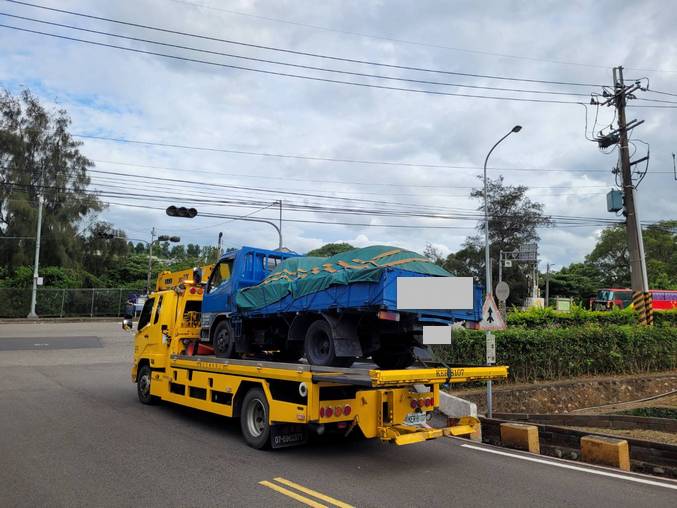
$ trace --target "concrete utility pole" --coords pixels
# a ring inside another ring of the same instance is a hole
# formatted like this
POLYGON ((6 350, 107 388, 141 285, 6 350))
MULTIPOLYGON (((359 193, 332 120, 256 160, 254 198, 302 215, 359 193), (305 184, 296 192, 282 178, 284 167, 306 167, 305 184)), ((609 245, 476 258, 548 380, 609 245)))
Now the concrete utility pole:
MULTIPOLYGON (((632 179, 632 173, 628 142, 628 133, 625 108, 627 101, 627 94, 631 92, 625 86, 623 78, 623 68, 620 66, 613 69, 614 89, 614 99, 618 120, 619 147, 625 209, 626 213, 626 227, 630 260, 631 282, 633 293, 633 302, 637 299, 640 292, 643 302, 649 290, 641 227, 636 204, 636 189, 632 179)), ((640 322, 647 324, 647 315, 651 312, 646 312, 645 305, 635 306, 640 315, 640 322)))
POLYGON ((41 192, 39 196, 39 201, 36 232, 34 262, 34 268, 32 290, 30 311, 27 317, 30 318, 38 318, 36 311, 37 293, 37 289, 39 273, 39 267, 40 247, 41 239, 42 219, 44 198, 41 192))
POLYGON ((279 200, 279 249, 282 249, 283 245, 282 238, 282 200, 279 200))
POLYGON ((152 266, 152 256, 153 244, 155 240, 156 232, 154 226, 151 231, 151 240, 149 244, 149 259, 148 264, 147 285, 146 292, 148 296, 150 293, 151 276, 152 266))
POLYGON ((546 263, 546 269, 545 290, 545 296, 544 307, 548 307, 549 301, 549 283, 550 267, 550 263, 546 263))

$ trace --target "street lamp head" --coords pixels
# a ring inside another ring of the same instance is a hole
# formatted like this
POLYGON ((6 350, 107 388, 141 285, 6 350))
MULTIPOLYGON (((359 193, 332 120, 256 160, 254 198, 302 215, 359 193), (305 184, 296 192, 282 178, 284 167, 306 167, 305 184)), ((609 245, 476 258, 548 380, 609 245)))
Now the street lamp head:
POLYGON ((513 133, 517 133, 521 131, 522 127, 523 126, 517 125, 513 127, 512 131, 513 133))

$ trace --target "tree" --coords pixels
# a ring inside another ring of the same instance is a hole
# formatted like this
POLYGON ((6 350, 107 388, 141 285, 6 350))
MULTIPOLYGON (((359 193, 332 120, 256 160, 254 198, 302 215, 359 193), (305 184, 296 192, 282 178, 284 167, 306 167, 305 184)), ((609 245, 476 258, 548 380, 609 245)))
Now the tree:
POLYGON ((306 254, 307 256, 324 257, 329 257, 339 253, 354 249, 355 247, 350 244, 346 243, 328 243, 319 248, 310 251, 306 254))
MULTIPOLYGON (((644 229, 643 237, 649 287, 659 289, 669 289, 677 287, 677 221, 663 221, 644 229)), ((592 252, 586 256, 585 261, 594 267, 598 271, 601 287, 630 287, 631 284, 626 230, 624 225, 616 225, 604 229, 592 252)))
MULTIPOLYGON (((36 97, 26 90, 16 97, 5 91, 0 95, 0 184, 0 237, 35 237, 39 194, 44 197, 41 261, 42 265, 75 266, 79 257, 78 224, 87 215, 102 209, 102 205, 95 195, 86 189, 90 181, 86 171, 94 164, 77 150, 81 143, 74 140, 68 131, 71 121, 65 110, 47 110, 41 105, 36 97)), ((12 241, 0 241, 0 264, 7 266, 11 270, 21 265, 33 264, 33 240, 18 245, 12 241)))
POLYGON ((445 262, 445 259, 442 254, 440 250, 429 243, 427 243, 423 253, 424 257, 429 259, 436 264, 443 266, 445 262))
POLYGON ((196 244, 189 243, 186 248, 186 255, 190 258, 197 258, 201 255, 201 250, 200 245, 196 244))
MULTIPOLYGON (((540 239, 537 228, 552 225, 552 220, 543 213, 543 204, 532 201, 526 194, 528 187, 521 185, 517 186, 505 185, 503 175, 496 179, 487 181, 488 201, 490 257, 493 261, 492 280, 495 285, 498 281, 498 263, 500 251, 513 251, 518 249, 520 245, 536 242, 540 239)), ((482 219, 477 226, 478 234, 468 237, 460 250, 447 257, 443 267, 455 275, 472 276, 484 283, 485 264, 484 259, 484 237, 485 223, 482 219)), ((528 267, 514 262, 513 268, 503 269, 503 279, 511 284, 510 302, 518 303, 527 295, 529 286, 527 279, 528 267)), ((481 201, 478 211, 484 214, 484 188, 472 190, 470 196, 481 201)))
POLYGON ((119 229, 115 229, 112 224, 105 222, 97 222, 89 227, 89 234, 82 239, 83 248, 82 263, 82 267, 87 271, 99 277, 127 257, 129 250, 125 232, 119 229))

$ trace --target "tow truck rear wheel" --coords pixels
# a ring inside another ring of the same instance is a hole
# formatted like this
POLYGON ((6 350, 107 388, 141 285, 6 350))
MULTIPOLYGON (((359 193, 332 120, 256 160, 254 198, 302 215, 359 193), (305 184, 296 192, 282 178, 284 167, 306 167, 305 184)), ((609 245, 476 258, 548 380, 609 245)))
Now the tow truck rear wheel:
POLYGON ((219 323, 216 327, 213 338, 213 344, 215 356, 222 358, 237 358, 237 355, 235 347, 235 340, 232 328, 229 322, 224 320, 219 323))
POLYGON ((151 368, 147 365, 143 365, 139 370, 137 376, 137 394, 140 402, 144 404, 151 405, 155 404, 159 401, 158 397, 151 395, 151 368))
POLYGON ((267 399, 263 390, 258 388, 251 388, 246 394, 242 403, 240 415, 241 430, 246 443, 250 446, 256 449, 262 449, 270 446, 270 436, 269 407, 267 399))

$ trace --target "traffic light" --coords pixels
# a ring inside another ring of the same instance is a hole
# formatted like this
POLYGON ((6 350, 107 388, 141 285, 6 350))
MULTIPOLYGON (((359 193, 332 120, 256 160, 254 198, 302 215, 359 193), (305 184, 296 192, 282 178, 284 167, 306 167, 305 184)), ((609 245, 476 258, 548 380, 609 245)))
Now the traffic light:
POLYGON ((171 206, 166 209, 166 214, 173 217, 190 218, 194 218, 199 212, 194 208, 179 207, 171 206))
POLYGON ((177 236, 161 235, 157 237, 157 241, 164 242, 169 242, 178 243, 182 240, 177 236))

